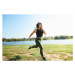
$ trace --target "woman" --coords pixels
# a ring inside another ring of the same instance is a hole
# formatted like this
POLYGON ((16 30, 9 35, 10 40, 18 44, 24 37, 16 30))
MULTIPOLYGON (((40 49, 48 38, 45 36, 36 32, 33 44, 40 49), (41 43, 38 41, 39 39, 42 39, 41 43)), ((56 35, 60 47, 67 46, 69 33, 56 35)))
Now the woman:
POLYGON ((42 27, 42 23, 38 22, 36 26, 38 28, 36 29, 32 32, 27 40, 29 40, 31 36, 35 33, 37 34, 35 35, 37 35, 35 40, 36 44, 36 45, 31 46, 27 49, 35 48, 39 47, 40 49, 40 53, 42 57, 43 60, 47 60, 46 59, 43 55, 43 48, 41 44, 41 39, 42 41, 43 32, 46 36, 46 33, 42 27))

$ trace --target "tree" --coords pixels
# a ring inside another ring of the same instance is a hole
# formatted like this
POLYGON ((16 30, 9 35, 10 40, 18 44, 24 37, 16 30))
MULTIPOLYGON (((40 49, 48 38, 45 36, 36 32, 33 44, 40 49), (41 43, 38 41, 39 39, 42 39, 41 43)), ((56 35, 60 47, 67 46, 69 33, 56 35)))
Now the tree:
POLYGON ((66 39, 70 39, 70 36, 67 36, 66 39))
POLYGON ((54 40, 55 39, 60 39, 60 37, 59 36, 55 36, 54 40))
POLYGON ((73 36, 70 36, 70 38, 73 38, 73 36))
POLYGON ((11 41, 14 41, 14 38, 12 38, 11 41))
POLYGON ((51 39, 54 39, 53 35, 52 37, 51 35, 51 39))
POLYGON ((66 36, 62 35, 61 37, 60 35, 60 39, 66 39, 66 36))
POLYGON ((6 42, 7 41, 6 38, 2 38, 2 42, 6 42))

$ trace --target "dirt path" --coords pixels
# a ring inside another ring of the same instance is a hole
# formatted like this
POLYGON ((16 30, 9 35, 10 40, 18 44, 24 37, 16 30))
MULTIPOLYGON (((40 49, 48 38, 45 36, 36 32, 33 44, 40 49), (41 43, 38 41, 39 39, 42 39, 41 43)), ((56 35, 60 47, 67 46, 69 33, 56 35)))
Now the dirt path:
POLYGON ((7 61, 8 60, 6 56, 2 56, 2 60, 5 61, 7 61))
POLYGON ((61 58, 63 57, 64 58, 73 57, 73 54, 64 52, 60 52, 56 54, 48 54, 45 52, 44 51, 44 56, 48 59, 46 60, 53 61, 63 61, 65 60, 61 58))

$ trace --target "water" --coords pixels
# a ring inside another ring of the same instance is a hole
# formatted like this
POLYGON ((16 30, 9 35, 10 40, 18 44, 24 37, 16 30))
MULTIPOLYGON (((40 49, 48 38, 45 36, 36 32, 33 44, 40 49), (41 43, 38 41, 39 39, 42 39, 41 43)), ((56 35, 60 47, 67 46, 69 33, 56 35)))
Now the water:
MULTIPOLYGON (((66 39, 67 40, 42 40, 42 43, 40 44, 61 44, 66 45, 73 44, 73 40, 71 38, 70 40, 66 39)), ((31 45, 36 44, 35 41, 18 41, 14 42, 2 42, 2 45, 31 45)))

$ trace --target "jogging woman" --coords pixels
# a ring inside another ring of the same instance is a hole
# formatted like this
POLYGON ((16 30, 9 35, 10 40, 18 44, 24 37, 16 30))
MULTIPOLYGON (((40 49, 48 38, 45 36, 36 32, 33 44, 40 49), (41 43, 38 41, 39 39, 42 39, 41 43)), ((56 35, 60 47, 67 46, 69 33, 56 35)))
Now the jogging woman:
POLYGON ((46 33, 42 27, 42 23, 38 22, 36 25, 36 29, 32 32, 27 40, 29 41, 30 37, 35 33, 36 33, 36 40, 35 38, 36 45, 31 46, 27 49, 35 48, 39 47, 40 49, 40 53, 42 57, 43 60, 47 60, 46 59, 43 55, 43 48, 41 44, 43 33, 46 35, 46 33))

